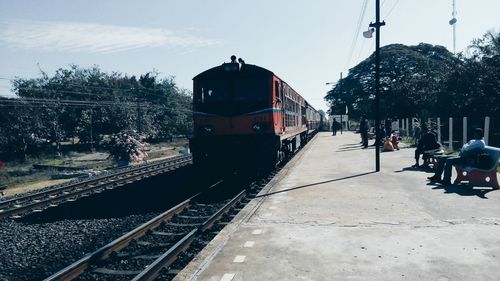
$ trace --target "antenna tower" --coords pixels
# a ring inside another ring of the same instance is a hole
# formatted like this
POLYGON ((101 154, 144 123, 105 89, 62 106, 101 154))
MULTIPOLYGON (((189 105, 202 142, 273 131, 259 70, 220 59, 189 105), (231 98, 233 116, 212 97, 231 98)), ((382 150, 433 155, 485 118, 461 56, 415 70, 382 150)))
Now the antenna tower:
POLYGON ((452 25, 453 31, 453 52, 455 55, 456 51, 456 23, 457 21, 456 16, 457 12, 456 9, 455 0, 452 0, 452 18, 449 22, 450 25, 452 25))

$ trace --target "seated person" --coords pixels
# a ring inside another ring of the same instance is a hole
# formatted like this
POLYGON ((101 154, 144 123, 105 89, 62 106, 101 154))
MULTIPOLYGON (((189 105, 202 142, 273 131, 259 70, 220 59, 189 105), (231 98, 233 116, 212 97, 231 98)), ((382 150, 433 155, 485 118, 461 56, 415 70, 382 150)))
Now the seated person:
POLYGON ((461 150, 459 156, 438 156, 437 159, 438 161, 434 168, 435 174, 431 177, 427 178, 432 182, 436 182, 440 183, 444 185, 451 185, 452 165, 466 164, 470 160, 472 156, 479 154, 483 152, 485 148, 485 143, 483 139, 483 130, 479 128, 475 128, 473 139, 464 145, 461 150), (441 175, 444 171, 443 179, 441 179, 441 175))
POLYGON ((435 134, 427 129, 427 127, 423 126, 422 131, 422 135, 418 142, 417 147, 415 151, 415 159, 416 163, 412 167, 416 168, 420 167, 419 162, 420 155, 424 154, 425 151, 433 150, 437 150, 441 148, 441 145, 437 142, 435 134))
POLYGON ((391 142, 394 148, 394 149, 399 150, 400 150, 399 145, 398 147, 399 142, 401 139, 401 138, 394 134, 392 134, 391 137, 391 142))
POLYGON ((388 137, 387 138, 384 142, 382 149, 382 152, 393 151, 394 151, 394 148, 392 144, 391 139, 392 138, 388 137))

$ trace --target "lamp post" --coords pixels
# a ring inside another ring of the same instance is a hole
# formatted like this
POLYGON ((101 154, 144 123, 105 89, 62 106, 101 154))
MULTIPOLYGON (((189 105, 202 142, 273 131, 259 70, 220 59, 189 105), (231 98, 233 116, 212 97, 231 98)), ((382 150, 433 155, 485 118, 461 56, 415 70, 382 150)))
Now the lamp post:
MULTIPOLYGON (((376 36, 375 64, 375 103, 374 107, 375 113, 375 122, 376 138, 375 143, 376 163, 376 171, 379 172, 380 170, 380 138, 381 140, 380 131, 380 114, 379 110, 380 104, 380 27, 385 25, 385 21, 380 22, 380 0, 376 0, 375 5, 376 5, 375 9, 376 13, 376 19, 375 23, 370 23, 369 27, 375 28, 376 36)), ((363 36, 367 38, 371 38, 374 29, 369 29, 369 31, 363 32, 363 36)))
MULTIPOLYGON (((342 135, 343 129, 343 115, 341 111, 340 115, 341 133, 342 135)), ((340 72, 340 78, 339 82, 338 82, 341 87, 342 79, 342 72, 340 72)), ((336 84, 335 82, 326 82, 325 85, 329 85, 336 84)))

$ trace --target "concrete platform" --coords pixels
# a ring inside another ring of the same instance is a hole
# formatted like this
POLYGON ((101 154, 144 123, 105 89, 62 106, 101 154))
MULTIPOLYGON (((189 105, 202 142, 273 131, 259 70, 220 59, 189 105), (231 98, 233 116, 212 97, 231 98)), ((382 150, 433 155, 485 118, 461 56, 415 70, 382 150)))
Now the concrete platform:
POLYGON ((374 149, 360 149, 359 135, 348 132, 333 137, 328 133, 321 133, 287 165, 261 193, 259 197, 250 202, 228 226, 177 276, 175 280, 239 280, 483 280, 500 280, 500 192, 488 188, 471 190, 460 186, 443 189, 440 185, 427 184, 426 177, 433 174, 409 168, 413 163, 413 148, 381 154, 382 172, 374 173, 374 149))

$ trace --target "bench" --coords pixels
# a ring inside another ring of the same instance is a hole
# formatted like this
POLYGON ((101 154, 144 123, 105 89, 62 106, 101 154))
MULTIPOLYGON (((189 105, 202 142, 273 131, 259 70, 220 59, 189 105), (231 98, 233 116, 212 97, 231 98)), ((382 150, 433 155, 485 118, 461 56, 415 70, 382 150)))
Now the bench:
POLYGON ((500 189, 497 177, 497 167, 500 157, 500 148, 486 146, 484 151, 479 157, 487 155, 489 159, 489 163, 482 163, 487 165, 480 168, 477 165, 479 160, 474 162, 477 162, 471 166, 462 166, 456 165, 457 178, 455 179, 454 184, 458 184, 464 181, 467 181, 470 187, 476 186, 480 186, 482 187, 486 186, 493 187, 493 189, 500 189))
POLYGON ((436 157, 434 156, 442 155, 444 154, 444 150, 440 147, 439 148, 430 150, 427 150, 423 152, 422 157, 424 161, 423 167, 424 166, 430 167, 429 166, 429 165, 433 165, 434 166, 437 162, 436 157))

